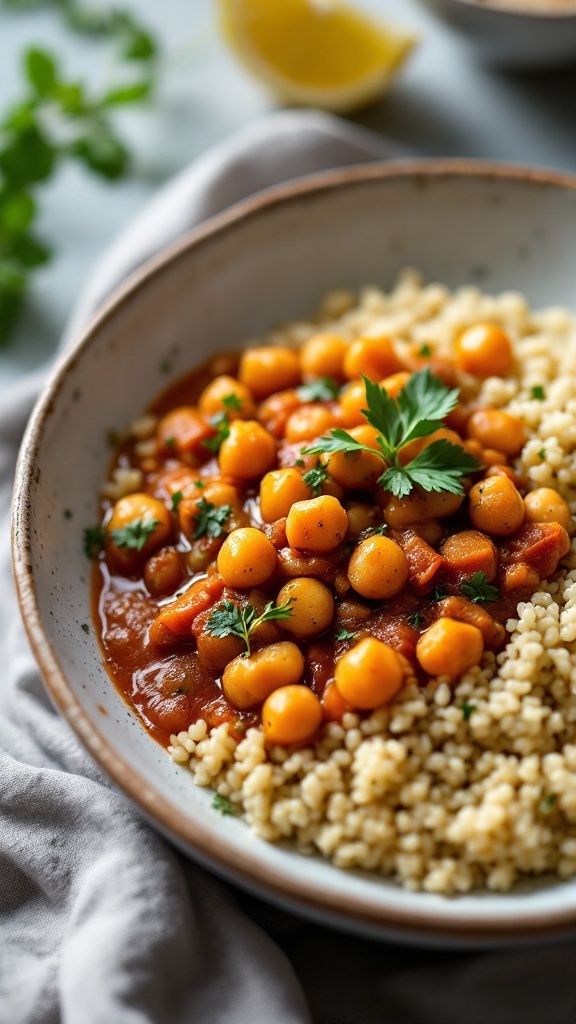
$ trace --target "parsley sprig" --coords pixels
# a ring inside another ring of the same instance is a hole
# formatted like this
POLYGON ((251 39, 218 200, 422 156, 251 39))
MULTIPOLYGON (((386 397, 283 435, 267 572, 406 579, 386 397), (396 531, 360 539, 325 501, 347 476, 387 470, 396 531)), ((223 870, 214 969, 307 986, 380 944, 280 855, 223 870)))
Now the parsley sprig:
POLYGON ((220 413, 210 418, 210 423, 215 429, 216 433, 202 442, 203 446, 217 455, 223 442, 229 437, 230 430, 229 421, 225 413, 220 413))
POLYGON ((448 388, 426 368, 413 374, 396 398, 391 398, 380 385, 363 376, 368 407, 363 411, 369 424, 378 431, 377 441, 379 448, 373 448, 358 441, 341 428, 334 429, 311 448, 304 449, 304 454, 365 451, 376 453, 385 460, 388 466, 378 481, 381 487, 401 499, 407 496, 416 485, 428 492, 463 493, 462 477, 479 470, 479 463, 462 448, 444 439, 432 442, 403 467, 398 456, 405 446, 416 439, 427 437, 443 426, 444 420, 455 407, 458 400, 459 390, 448 388))
POLYGON ((323 485, 329 474, 325 466, 319 464, 303 474, 302 479, 305 484, 311 489, 313 497, 316 497, 322 493, 323 489, 323 485))
POLYGON ((216 506, 202 497, 196 504, 198 511, 194 518, 195 526, 192 539, 196 540, 206 536, 213 539, 220 537, 224 531, 223 527, 232 512, 232 507, 226 504, 220 506, 216 506))
POLYGON ((148 539, 154 531, 159 522, 157 519, 148 519, 136 518, 123 527, 118 528, 111 531, 111 536, 116 546, 131 549, 138 551, 142 551, 148 539))
POLYGON ((106 538, 106 530, 102 525, 85 528, 83 532, 83 547, 84 553, 88 559, 96 559, 101 550, 103 549, 106 538))
POLYGON ((290 601, 285 604, 277 606, 272 601, 267 604, 259 616, 254 606, 247 604, 243 608, 228 600, 223 602, 215 607, 208 620, 206 626, 207 631, 219 639, 229 636, 236 636, 244 641, 246 649, 242 657, 249 657, 251 653, 251 644, 250 639, 257 627, 266 622, 286 620, 294 613, 290 601))
POLYGON ((500 596, 498 589, 490 584, 484 572, 482 571, 476 571, 468 581, 461 584, 460 589, 463 595, 471 602, 481 604, 494 602, 498 600, 500 596))
POLYGON ((338 383, 332 377, 322 377, 303 385, 297 388, 297 395, 300 400, 305 403, 324 402, 333 401, 338 397, 340 390, 338 383))

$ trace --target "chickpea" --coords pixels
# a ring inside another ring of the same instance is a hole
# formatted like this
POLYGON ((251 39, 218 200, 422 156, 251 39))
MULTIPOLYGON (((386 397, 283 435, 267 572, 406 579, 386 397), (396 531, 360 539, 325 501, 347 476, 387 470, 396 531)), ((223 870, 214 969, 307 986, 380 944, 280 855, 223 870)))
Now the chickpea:
POLYGON ((520 419, 502 410, 494 409, 476 409, 470 416, 467 423, 467 432, 470 438, 477 440, 483 448, 496 449, 508 456, 513 456, 519 453, 526 441, 526 431, 524 425, 520 419))
POLYGON ((169 541, 172 531, 172 521, 170 512, 162 502, 144 493, 134 493, 117 500, 106 528, 107 538, 106 549, 120 569, 129 572, 146 560, 169 541))
POLYGON ((295 467, 270 471, 263 478, 260 485, 260 512, 265 522, 272 522, 287 516, 293 504, 299 501, 310 499, 312 491, 304 482, 301 474, 295 467))
POLYGON ((348 520, 346 512, 338 500, 331 495, 323 495, 312 499, 296 502, 291 508, 287 516, 286 529, 289 546, 313 553, 322 553, 334 550, 342 542, 348 527, 348 520))
POLYGON ((298 640, 307 639, 325 631, 331 623, 334 615, 334 600, 332 594, 327 586, 315 579, 306 577, 289 580, 281 589, 276 598, 277 605, 282 605, 290 602, 292 613, 290 617, 282 621, 283 627, 298 640))
POLYGON ((458 367, 468 373, 483 378, 494 376, 504 376, 512 366, 514 359, 510 339, 507 333, 497 325, 488 323, 480 323, 466 329, 461 333, 454 346, 455 356, 458 367))
POLYGON ((273 438, 259 422, 251 420, 247 421, 236 420, 231 423, 229 436, 222 443, 218 458, 220 468, 223 473, 243 479, 251 479, 262 475, 272 468, 276 460, 276 444, 273 438))
POLYGON ((464 502, 464 495, 455 495, 448 492, 424 492, 415 487, 407 497, 399 499, 384 492, 378 495, 378 500, 383 502, 383 513, 385 521, 391 528, 399 528, 430 519, 440 519, 455 514, 464 502))
POLYGON ((454 445, 460 447, 464 447, 464 442, 458 433, 448 428, 442 427, 425 437, 418 438, 404 446, 399 455, 399 460, 402 465, 406 465, 431 444, 439 440, 445 440, 454 445))
POLYGON ((282 641, 267 646, 246 658, 238 656, 225 667, 222 677, 222 689, 228 701, 240 709, 253 707, 261 703, 275 690, 281 687, 297 683, 303 676, 305 663, 303 654, 295 644, 289 641, 282 641))
POLYGON ((238 374, 240 382, 247 387, 249 391, 257 400, 266 398, 278 391, 295 387, 300 383, 299 357, 296 350, 288 347, 279 347, 271 346, 248 349, 242 355, 238 374))
POLYGON ((290 746, 309 743, 313 740, 322 723, 323 715, 320 700, 306 685, 287 685, 274 690, 266 700, 262 710, 262 725, 266 742, 270 745, 290 746))
POLYGON ((391 702, 403 685, 405 677, 404 669, 399 656, 389 645, 372 637, 364 638, 352 648, 337 662, 335 670, 335 680, 339 693, 351 706, 360 710, 368 710, 378 708, 391 702))
MULTIPOLYGON (((331 476, 340 486, 350 489, 371 489, 385 468, 384 460, 377 454, 361 450, 353 452, 337 452, 320 456, 322 463, 327 467, 331 476)), ((379 433, 367 423, 350 429, 350 434, 353 438, 368 446, 378 448, 377 438, 379 433)))
POLYGON ((199 409, 205 416, 209 417, 223 413, 231 420, 238 418, 247 419, 253 419, 257 413, 253 398, 246 386, 233 377, 226 375, 220 375, 210 382, 200 395, 198 402, 199 409))
POLYGON ((285 429, 286 440, 290 443, 304 442, 321 436, 339 424, 338 417, 329 409, 324 406, 316 404, 307 404, 296 410, 289 416, 285 429))
POLYGON ((541 523, 558 522, 566 531, 571 532, 573 524, 569 507, 566 501, 553 488, 538 488, 527 493, 524 499, 525 515, 525 521, 529 523, 541 523))
POLYGON ((149 593, 154 597, 164 597, 173 593, 180 585, 185 575, 182 557, 175 547, 167 547, 160 550, 147 561, 144 572, 144 580, 149 593))
POLYGON ((229 663, 240 656, 244 650, 244 642, 241 638, 231 635, 223 637, 216 637, 206 629, 206 625, 212 613, 212 608, 198 616, 194 623, 198 658, 209 671, 221 674, 229 663), (203 627, 198 630, 199 625, 203 627))
POLYGON ((401 591, 408 580, 409 568, 405 554, 400 546, 387 537, 376 535, 364 540, 356 547, 351 556, 348 568, 348 577, 353 588, 364 597, 371 599, 384 599, 392 597, 401 591))
POLYGON ((297 409, 301 407, 302 403, 295 389, 290 389, 273 394, 263 401, 258 408, 258 419, 277 440, 283 439, 287 422, 291 414, 297 409))
POLYGON ((344 370, 347 377, 352 380, 362 375, 374 381, 387 377, 401 370, 401 365, 390 339, 384 335, 380 337, 362 337, 357 339, 348 347, 344 361, 344 370))
POLYGON ((416 645, 416 657, 423 670, 431 677, 446 676, 455 681, 462 673, 480 663, 484 649, 483 634, 478 627, 446 617, 438 618, 421 636, 416 645))
POLYGON ((487 468, 489 468, 495 465, 506 465, 508 460, 506 455, 503 452, 496 449, 487 448, 482 451, 480 459, 487 468))
POLYGON ((364 530, 376 527, 381 524, 381 520, 377 510, 374 506, 363 503, 353 502, 346 506, 348 518, 348 536, 352 539, 357 539, 364 530))
POLYGON ((323 377, 342 378, 344 375, 343 362, 348 349, 348 344, 339 334, 323 332, 314 335, 305 343, 300 352, 300 364, 302 373, 305 378, 323 377))
POLYGON ((396 398, 400 392, 406 385, 410 379, 411 375, 408 371, 401 371, 385 378, 379 382, 381 387, 384 389, 391 398, 396 398))
MULTIPOLYGON (((219 480, 212 481, 209 477, 205 488, 196 490, 194 497, 185 498, 180 501, 177 512, 180 529, 189 540, 193 539, 197 526, 197 519, 201 512, 201 507, 199 503, 203 500, 217 507, 228 506, 232 509, 235 519, 242 510, 238 490, 232 485, 219 480)), ((231 528, 234 523, 231 514, 222 527, 227 530, 231 528)))
POLYGON ((217 564, 220 575, 228 586, 244 588, 258 586, 265 582, 273 574, 277 564, 277 552, 270 540, 260 530, 250 527, 235 530, 228 535, 218 554, 217 564))
POLYGON ((367 409, 366 389, 363 381, 354 381, 347 387, 343 391, 340 396, 340 405, 343 422, 346 428, 367 423, 366 418, 362 410, 367 409))
POLYGON ((524 520, 525 511, 523 499, 512 482, 507 476, 499 475, 485 478, 474 486, 469 492, 469 514, 472 525, 483 532, 497 536, 507 536, 519 529, 524 520))

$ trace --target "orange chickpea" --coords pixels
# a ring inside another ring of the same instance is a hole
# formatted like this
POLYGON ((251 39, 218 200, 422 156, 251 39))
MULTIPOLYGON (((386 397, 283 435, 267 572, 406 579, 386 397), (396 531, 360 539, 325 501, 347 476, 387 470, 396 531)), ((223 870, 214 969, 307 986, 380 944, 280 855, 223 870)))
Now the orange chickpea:
POLYGON ((287 685, 274 690, 266 700, 262 710, 262 725, 266 742, 270 745, 290 746, 309 743, 313 740, 321 725, 323 716, 320 700, 306 685, 287 685))
POLYGON ((323 716, 326 721, 340 721, 345 713, 353 710, 352 706, 344 699, 337 687, 334 679, 327 684, 321 699, 323 712, 323 716))
POLYGON ((423 670, 431 677, 447 676, 454 681, 464 672, 480 663, 484 649, 483 634, 478 627, 446 617, 442 617, 436 620, 428 630, 422 634, 416 645, 416 657, 423 670))
POLYGON ((291 414, 303 405, 295 389, 289 389, 271 395, 261 403, 258 409, 258 419, 273 436, 279 440, 283 438, 287 421, 291 414))
POLYGON ((507 465, 507 456, 501 451, 490 448, 485 448, 481 454, 481 460, 486 467, 490 467, 494 465, 507 465))
POLYGON ((276 460, 276 442, 261 424, 253 420, 246 421, 236 420, 231 423, 229 436, 223 442, 220 448, 218 460, 221 471, 226 474, 243 479, 251 479, 262 475, 272 468, 276 460))
POLYGON ((287 516, 286 529, 288 544, 292 547, 312 553, 322 553, 334 550, 344 539, 348 526, 347 514, 338 500, 331 495, 323 495, 312 499, 296 502, 291 508, 287 516))
POLYGON ((514 360, 512 348, 509 336, 502 328, 497 325, 488 323, 480 323, 464 330, 456 341, 454 348, 456 362, 459 368, 469 374, 483 378, 491 376, 503 376, 510 370, 514 360))
POLYGON ((396 398, 400 392, 406 385, 412 375, 406 371, 401 371, 387 377, 379 382, 381 387, 384 389, 391 398, 396 398))
POLYGON ((225 413, 230 420, 239 418, 246 419, 253 419, 257 413, 253 398, 246 386, 236 379, 227 375, 221 375, 210 382, 200 395, 198 406, 201 412, 208 417, 225 413))
POLYGON ((455 495, 448 492, 424 492, 415 487, 407 497, 400 499, 382 492, 377 498, 383 502, 383 513, 385 521, 392 528, 399 528, 430 519, 440 519, 455 514, 464 502, 465 495, 455 495))
POLYGON ((257 400, 266 398, 276 392, 297 386, 300 382, 299 356, 296 350, 288 347, 281 347, 271 346, 248 349, 242 355, 238 374, 240 382, 247 387, 249 391, 257 400))
POLYGON ((405 553, 400 546, 387 537, 375 535, 360 542, 351 555, 348 570, 348 578, 353 588, 365 598, 383 600, 394 596, 400 592, 408 581, 409 568, 405 553))
POLYGON ((276 603, 280 605, 290 602, 292 613, 290 617, 282 621, 283 628, 297 639, 307 639, 323 632, 328 628, 332 621, 334 613, 334 601, 331 591, 323 584, 314 578, 304 577, 292 579, 283 586, 277 596, 276 603))
POLYGON ((260 531, 251 527, 236 529, 228 535, 219 552, 217 562, 218 570, 226 585, 243 588, 259 586, 269 579, 275 570, 277 563, 277 553, 271 541, 260 531))
POLYGON ((507 536, 518 530, 524 521, 525 507, 521 496, 511 480, 504 475, 486 477, 469 491, 469 515, 473 526, 480 531, 497 536, 507 536))
MULTIPOLYGON (((192 539, 197 525, 196 520, 200 513, 199 502, 203 499, 216 507, 229 506, 236 517, 241 511, 241 505, 238 491, 233 485, 217 480, 213 482, 208 478, 206 488, 197 491, 193 498, 185 498, 179 503, 177 512, 180 528, 188 539, 192 539)), ((222 529, 230 529, 232 525, 232 514, 224 525, 222 529)))
POLYGON ((304 483, 301 473, 295 467, 270 471, 263 478, 260 485, 260 512, 265 522, 273 522, 288 515, 290 509, 296 502, 309 499, 312 493, 311 489, 304 483))
POLYGON ((222 677, 222 685, 225 696, 232 704, 241 709, 253 707, 261 703, 275 690, 281 687, 297 683, 303 676, 305 663, 303 654, 296 645, 290 641, 283 641, 270 644, 248 657, 238 656, 225 667, 222 677))
POLYGON ((286 424, 285 433, 286 440, 290 443, 295 443, 308 441, 325 434, 339 423, 338 417, 329 409, 321 405, 307 404, 294 411, 289 417, 286 424))
POLYGON ((349 379, 354 380, 362 375, 374 381, 387 377, 401 370, 401 365, 390 339, 384 335, 380 337, 362 337, 355 340, 347 349, 344 361, 344 372, 349 379))
POLYGON ((538 488, 526 494, 524 499, 525 515, 525 521, 529 523, 543 523, 556 522, 563 526, 566 531, 571 532, 573 524, 569 507, 566 501, 554 490, 550 488, 538 488))
POLYGON ((314 335, 305 343, 300 352, 300 363, 302 375, 306 378, 323 377, 342 378, 344 374, 344 360, 349 344, 338 334, 327 332, 323 332, 314 335))
POLYGON ((126 571, 130 571, 146 560, 169 541, 172 531, 172 522, 171 515, 167 508, 161 501, 144 493, 133 493, 117 500, 106 528, 107 539, 106 548, 118 566, 126 571))
POLYGON ((346 506, 349 526, 348 529, 348 536, 353 539, 357 539, 361 533, 365 530, 379 526, 382 522, 377 508, 369 504, 357 502, 353 502, 346 506))
POLYGON ((370 636, 362 640, 352 648, 337 662, 335 670, 335 682, 340 694, 351 706, 360 710, 368 710, 377 708, 390 703, 402 687, 405 677, 404 669, 399 656, 389 645, 370 636))
POLYGON ((366 390, 363 381, 354 381, 344 389, 340 396, 340 404, 343 424, 348 428, 366 423, 366 418, 362 410, 367 408, 366 390))
POLYGON ((399 460, 402 465, 406 465, 415 458, 422 451, 437 440, 445 440, 454 445, 460 447, 464 447, 464 442, 458 433, 451 429, 442 427, 426 437, 416 439, 403 447, 399 456, 399 460))
POLYGON ((526 430, 521 420, 505 411, 496 409, 476 409, 470 416, 467 423, 467 432, 470 437, 478 441, 483 447, 496 449, 508 456, 513 456, 519 453, 526 440, 526 430))
MULTIPOLYGON (((321 460, 328 470, 332 478, 344 488, 353 489, 370 489, 384 471, 385 467, 384 460, 379 455, 364 451, 338 452, 322 455, 321 460)), ((367 424, 353 428, 349 432, 354 439, 371 447, 376 447, 377 432, 367 424)))

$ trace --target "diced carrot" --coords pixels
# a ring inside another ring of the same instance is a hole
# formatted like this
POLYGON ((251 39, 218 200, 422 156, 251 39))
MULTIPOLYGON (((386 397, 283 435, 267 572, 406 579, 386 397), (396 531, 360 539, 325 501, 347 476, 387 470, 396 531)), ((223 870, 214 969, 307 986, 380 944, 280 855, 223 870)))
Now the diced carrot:
POLYGON ((418 631, 410 626, 404 619, 386 612, 378 612, 364 626, 360 635, 371 636, 386 643, 412 663, 415 661, 415 648, 420 635, 418 631))
POLYGON ((504 591, 510 591, 522 588, 529 588, 533 590, 539 585, 540 579, 538 572, 523 562, 512 563, 500 566, 500 585, 504 591))
POLYGON ((439 618, 451 618, 475 626, 482 632, 486 649, 495 651, 501 647, 506 637, 506 629, 492 617, 486 609, 477 604, 456 596, 451 596, 437 603, 434 607, 434 613, 439 618))
POLYGON ((409 568, 409 580, 420 593, 424 593, 432 588, 437 575, 444 565, 444 558, 429 545, 414 529, 404 529, 406 530, 391 531, 391 536, 403 549, 409 568))
POLYGON ((495 579, 497 564, 497 553, 496 548, 492 541, 481 532, 474 530, 467 530, 449 536, 442 545, 440 550, 446 564, 446 579, 448 583, 458 586, 462 582, 469 579, 476 572, 482 571, 488 580, 495 579))
POLYGON ((149 635, 152 642, 162 645, 178 642, 180 638, 191 635, 191 629, 193 621, 198 614, 208 608, 219 599, 224 589, 224 583, 220 576, 214 574, 196 582, 187 590, 172 602, 162 607, 158 615, 150 627, 149 635))
POLYGON ((197 496, 202 490, 195 485, 199 480, 199 474, 187 466, 180 465, 170 469, 163 469, 158 473, 148 478, 147 491, 153 496, 163 501, 170 501, 174 494, 180 493, 185 497, 197 496))
POLYGON ((501 545, 499 552, 501 561, 505 564, 524 563, 537 572, 540 580, 547 578, 555 572, 559 561, 570 549, 570 539, 566 530, 559 523, 527 523, 513 536, 501 545))
POLYGON ((181 406, 166 414, 161 420, 158 426, 158 441, 163 448, 169 451, 174 451, 174 455, 192 455, 205 460, 210 455, 210 451, 203 443, 215 434, 215 429, 196 408, 189 406, 181 406))

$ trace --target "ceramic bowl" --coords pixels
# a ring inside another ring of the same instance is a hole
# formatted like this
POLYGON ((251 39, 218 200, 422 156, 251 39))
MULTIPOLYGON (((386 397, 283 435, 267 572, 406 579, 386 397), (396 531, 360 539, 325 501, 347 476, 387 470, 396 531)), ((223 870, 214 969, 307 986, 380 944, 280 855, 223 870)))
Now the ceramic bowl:
POLYGON ((212 794, 194 786, 190 773, 176 766, 143 728, 115 690, 105 670, 91 620, 88 563, 82 552, 81 533, 97 516, 99 487, 109 467, 108 431, 123 429, 168 383, 218 350, 232 349, 283 320, 309 315, 327 289, 371 282, 389 288, 402 266, 416 266, 428 278, 454 285, 476 281, 486 290, 521 289, 535 306, 554 304, 574 305, 576 272, 576 180, 558 175, 476 165, 419 163, 348 169, 287 186, 241 204, 193 232, 138 272, 106 305, 56 367, 31 419, 20 454, 14 503, 13 536, 15 574, 25 624, 50 695, 96 762, 147 818, 182 850, 218 873, 271 900, 319 919, 372 936, 418 942, 478 945, 561 934, 576 927, 576 884, 544 880, 507 894, 479 893, 450 899, 405 890, 375 875, 340 871, 328 863, 255 838, 240 820, 220 817, 211 807, 212 794))
POLYGON ((540 9, 511 0, 422 0, 422 2, 445 20, 467 42, 478 57, 487 62, 512 70, 543 70, 566 65, 576 60, 576 4, 568 3, 564 9, 560 4, 546 8, 544 0, 540 9))

